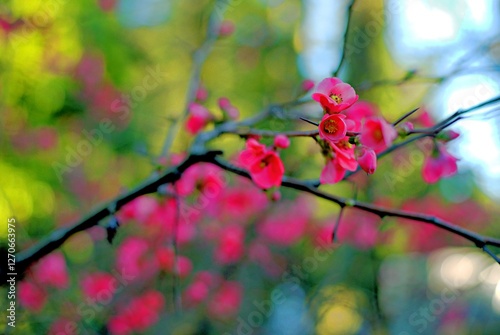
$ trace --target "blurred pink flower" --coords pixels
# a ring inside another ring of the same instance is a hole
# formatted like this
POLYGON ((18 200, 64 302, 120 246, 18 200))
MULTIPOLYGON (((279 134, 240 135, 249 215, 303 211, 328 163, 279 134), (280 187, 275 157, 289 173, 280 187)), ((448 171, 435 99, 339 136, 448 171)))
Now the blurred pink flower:
POLYGON ((430 183, 435 183, 442 178, 449 177, 457 173, 457 158, 447 152, 445 146, 439 143, 437 149, 429 156, 425 159, 422 171, 422 175, 425 182, 430 183))
POLYGON ((290 143, 290 141, 288 137, 284 135, 280 134, 274 138, 274 146, 278 148, 285 149, 289 147, 290 143))
POLYGON ((360 132, 362 128, 363 121, 368 118, 373 117, 379 114, 379 111, 376 105, 373 104, 366 101, 358 101, 347 109, 342 112, 347 117, 346 124, 348 119, 352 123, 348 123, 348 131, 356 132, 360 132))
POLYGON ((370 118, 366 120, 361 133, 360 140, 362 144, 368 147, 373 149, 377 154, 388 148, 397 137, 398 136, 397 132, 394 127, 382 118, 380 117, 376 117, 374 118, 370 118))
POLYGON ((194 135, 200 132, 213 118, 213 116, 206 107, 196 103, 191 103, 188 108, 189 115, 186 121, 186 129, 190 134, 194 135))
POLYGON ((308 92, 314 88, 315 84, 313 80, 305 79, 307 80, 303 80, 301 84, 301 88, 303 93, 307 93, 308 92))
POLYGON ((266 217, 257 227, 257 232, 265 240, 275 244, 284 246, 292 244, 300 240, 304 235, 306 227, 311 215, 308 204, 305 198, 300 198, 293 203, 281 203, 272 214, 266 217))
POLYGON ((67 287, 69 283, 69 278, 67 270, 66 262, 64 257, 60 252, 56 252, 43 257, 35 267, 33 271, 33 277, 38 283, 52 286, 57 288, 62 289, 67 287))
POLYGON ((228 20, 225 20, 220 24, 219 29, 219 36, 226 37, 227 37, 233 34, 235 30, 235 25, 232 21, 228 20))
POLYGON ((96 272, 88 274, 82 279, 81 284, 82 290, 86 297, 93 299, 99 299, 103 298, 107 299, 114 294, 116 288, 115 285, 116 280, 111 274, 103 272, 96 272))
POLYGON ((36 312, 40 312, 45 304, 47 296, 46 292, 40 287, 32 282, 28 280, 24 280, 17 284, 18 290, 18 297, 20 305, 31 311, 36 312))
POLYGON ((355 153, 356 151, 356 157, 357 161, 360 166, 365 172, 369 174, 373 174, 375 171, 377 167, 377 157, 374 151, 370 148, 364 147, 359 147, 361 148, 356 148, 355 153))
POLYGON ((232 226, 224 227, 219 238, 214 254, 215 260, 218 264, 224 265, 236 263, 243 257, 244 253, 244 244, 245 232, 242 226, 233 225, 232 226))
POLYGON ((345 175, 346 169, 342 167, 337 159, 331 158, 333 159, 328 159, 321 173, 320 178, 320 184, 333 184, 337 183, 343 179, 345 175))
POLYGON ((237 314, 241 304, 243 296, 243 288, 238 282, 230 281, 225 281, 216 292, 213 296, 209 302, 208 307, 208 313, 213 317, 220 319, 228 319, 232 317, 237 314))

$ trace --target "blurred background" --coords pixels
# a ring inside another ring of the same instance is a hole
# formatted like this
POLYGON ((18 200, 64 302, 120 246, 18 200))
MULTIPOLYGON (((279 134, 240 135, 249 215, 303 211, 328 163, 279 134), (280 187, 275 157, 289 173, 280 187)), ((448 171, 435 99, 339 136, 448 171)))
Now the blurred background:
MULTIPOLYGON (((285 113, 305 113, 317 118, 322 111, 300 87, 304 79, 319 81, 336 71, 344 52, 345 57, 338 75, 390 121, 419 106, 414 122, 423 125, 496 96, 500 93, 500 2, 493 0, 397 0, 354 1, 344 50, 344 39, 351 0, 230 0, 208 1, 150 0, 48 1, 4 0, 0 5, 0 148, 0 212, 4 221, 15 216, 17 250, 23 250, 58 228, 67 226, 104 202, 139 184, 153 172, 179 160, 194 139, 185 129, 183 119, 193 63, 193 53, 205 40, 210 21, 223 22, 201 71, 197 100, 219 118, 218 98, 227 97, 245 119, 273 104, 299 100, 300 104, 285 108, 285 113), (166 156, 164 145, 168 132, 175 131, 176 121, 181 127, 166 156)), ((111 246, 106 240, 105 223, 74 236, 58 251, 40 261, 18 287, 17 325, 14 331, 1 322, 1 329, 16 334, 256 334, 497 334, 500 327, 500 268, 490 257, 457 237, 421 223, 376 217, 349 209, 343 214, 337 243, 328 242, 340 209, 332 204, 285 188, 277 202, 246 181, 210 167, 193 168, 180 182, 188 191, 179 199, 157 195, 140 198, 118 214, 121 226, 111 246), (172 256, 173 213, 180 202, 182 217, 178 230, 178 257, 172 256), (207 185, 215 186, 215 195, 206 197, 207 185)), ((375 176, 357 175, 344 183, 321 187, 330 193, 393 207, 435 215, 468 229, 492 236, 499 236, 500 169, 499 120, 493 105, 452 126, 462 135, 448 147, 460 159, 458 175, 429 186, 423 182, 420 168, 426 154, 425 146, 413 145, 381 160, 375 176)), ((314 141, 297 137, 282 155, 287 175, 305 179, 318 178, 324 162, 314 141)), ((310 125, 278 116, 260 123, 259 128, 276 130, 311 129, 310 125)), ((212 148, 223 148, 228 159, 244 148, 244 140, 228 134, 210 143, 212 148)), ((8 224, 4 224, 0 236, 5 242, 8 224)))

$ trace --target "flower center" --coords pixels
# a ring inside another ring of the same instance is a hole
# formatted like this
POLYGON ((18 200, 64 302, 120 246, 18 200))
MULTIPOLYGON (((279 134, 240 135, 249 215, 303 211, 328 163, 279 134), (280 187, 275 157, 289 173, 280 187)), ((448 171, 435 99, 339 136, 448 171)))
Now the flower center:
POLYGON ((375 130, 373 135, 374 137, 377 141, 381 141, 383 139, 383 135, 381 130, 380 129, 376 129, 378 130, 375 130))
POLYGON ((338 147, 345 150, 350 149, 352 146, 353 145, 346 140, 342 140, 337 143, 337 145, 338 147))
POLYGON ((263 169, 267 167, 270 163, 271 160, 269 156, 266 156, 260 161, 259 166, 262 170, 263 169))
POLYGON ((331 93, 330 98, 334 100, 337 104, 340 104, 343 100, 340 94, 339 95, 331 93))
POLYGON ((324 128, 327 133, 331 134, 335 133, 338 129, 338 127, 334 120, 326 120, 324 124, 324 128))

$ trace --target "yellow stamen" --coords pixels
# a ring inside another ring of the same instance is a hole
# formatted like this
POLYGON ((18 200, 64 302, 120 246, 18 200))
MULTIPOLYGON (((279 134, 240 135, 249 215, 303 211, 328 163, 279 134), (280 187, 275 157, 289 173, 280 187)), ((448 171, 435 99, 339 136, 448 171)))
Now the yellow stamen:
POLYGON ((341 96, 342 95, 331 94, 330 97, 332 99, 338 104, 340 104, 343 100, 341 96))
POLYGON ((338 129, 337 124, 332 120, 326 120, 324 124, 324 128, 326 132, 331 134, 336 132, 338 129))

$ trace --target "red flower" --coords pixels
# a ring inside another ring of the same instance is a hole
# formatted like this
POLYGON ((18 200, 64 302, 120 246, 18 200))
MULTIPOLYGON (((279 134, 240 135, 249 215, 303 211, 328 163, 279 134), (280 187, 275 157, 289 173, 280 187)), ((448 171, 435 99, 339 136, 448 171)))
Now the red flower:
POLYGON ((345 117, 344 115, 336 114, 325 114, 322 119, 319 125, 319 134, 321 138, 329 141, 336 142, 342 139, 346 136, 347 128, 345 121, 343 120, 345 117))
POLYGON ((424 181, 428 183, 434 183, 442 178, 449 177, 457 173, 457 159, 446 151, 445 145, 438 144, 437 150, 435 150, 430 156, 425 159, 423 167, 422 174, 424 181))
POLYGON ((362 169, 367 173, 372 175, 375 171, 377 166, 377 157, 374 151, 370 148, 364 147, 360 147, 355 150, 356 156, 357 161, 362 169))
POLYGON ((306 93, 313 89, 315 85, 314 81, 313 81, 309 79, 305 79, 301 84, 301 88, 304 93, 306 93))
POLYGON ((239 283, 230 281, 227 281, 222 284, 220 288, 214 295, 212 299, 209 303, 208 310, 209 314, 216 318, 223 319, 227 319, 238 313, 239 308, 242 300, 243 293, 243 289, 239 283))
POLYGON ((281 135, 277 135, 274 140, 274 146, 278 148, 286 149, 290 145, 290 141, 287 136, 280 134, 281 135))
POLYGON ((244 254, 244 240, 245 234, 244 229, 240 226, 233 225, 229 227, 225 227, 222 232, 215 251, 215 259, 217 263, 223 265, 235 263, 239 261, 244 254))
POLYGON ((114 282, 116 281, 113 276, 107 273, 103 272, 97 272, 92 274, 88 274, 81 282, 82 290, 86 297, 93 299, 107 299, 109 296, 114 294, 116 288, 114 282))
POLYGON ((232 35, 235 30, 235 25, 232 21, 228 20, 224 20, 220 25, 218 30, 219 36, 223 37, 227 37, 231 35, 232 35))
POLYGON ((366 118, 373 117, 379 114, 378 108, 374 105, 368 102, 364 101, 358 101, 342 113, 347 116, 347 120, 351 121, 353 126, 348 128, 349 131, 357 132, 361 131, 363 122, 366 118))
POLYGON ((19 303, 27 309, 31 311, 37 312, 41 310, 45 304, 47 296, 46 292, 42 288, 29 281, 25 280, 18 283, 18 295, 19 303))
POLYGON ((324 109, 327 113, 338 113, 348 108, 358 100, 358 96, 350 85, 343 82, 338 78, 326 78, 318 84, 317 92, 312 95, 312 98, 321 104, 324 109))
POLYGON ((40 260, 40 261, 34 269, 33 278, 35 278, 38 283, 43 284, 50 285, 59 289, 66 288, 68 285, 69 279, 67 271, 66 263, 64 257, 61 253, 54 253, 46 256, 40 260))
POLYGON ((394 127, 382 118, 378 117, 367 119, 364 125, 360 138, 361 143, 366 146, 372 148, 377 154, 388 148, 397 137, 398 136, 397 132, 394 127))
POLYGON ((347 138, 344 139, 335 143, 330 143, 335 155, 335 158, 340 166, 345 169, 351 171, 356 171, 358 164, 355 158, 354 146, 349 142, 347 138))
POLYGON ((218 99, 218 104, 220 109, 232 120, 237 120, 239 117, 239 109, 232 105, 229 99, 225 97, 222 97, 218 99))
POLYGON ((189 116, 186 122, 186 129, 189 133, 194 135, 201 131, 213 118, 212 114, 203 106, 196 103, 191 103, 188 108, 189 112, 189 116))
POLYGON ((337 183, 343 179, 345 175, 346 169, 339 165, 339 161, 335 159, 329 159, 326 164, 321 173, 320 178, 320 184, 333 184, 337 183))
POLYGON ((159 314, 163 308, 164 304, 164 298, 162 294, 156 291, 151 290, 136 298, 131 301, 126 305, 122 309, 118 314, 110 319, 108 326, 111 334, 116 335, 125 335, 133 333, 144 333, 145 331, 159 320, 159 314))
POLYGON ((250 174, 252 179, 256 185, 264 189, 270 188, 274 186, 280 186, 282 178, 284 174, 284 167, 280 158, 276 152, 268 149, 263 145, 259 143, 254 139, 249 139, 247 142, 247 149, 240 154, 240 161, 244 167, 248 168, 250 174))
POLYGON ((257 227, 258 234, 263 237, 266 241, 283 246, 292 244, 298 241, 303 237, 307 224, 310 220, 311 214, 306 199, 300 197, 293 205, 289 203, 281 203, 277 211, 263 220, 257 227))

